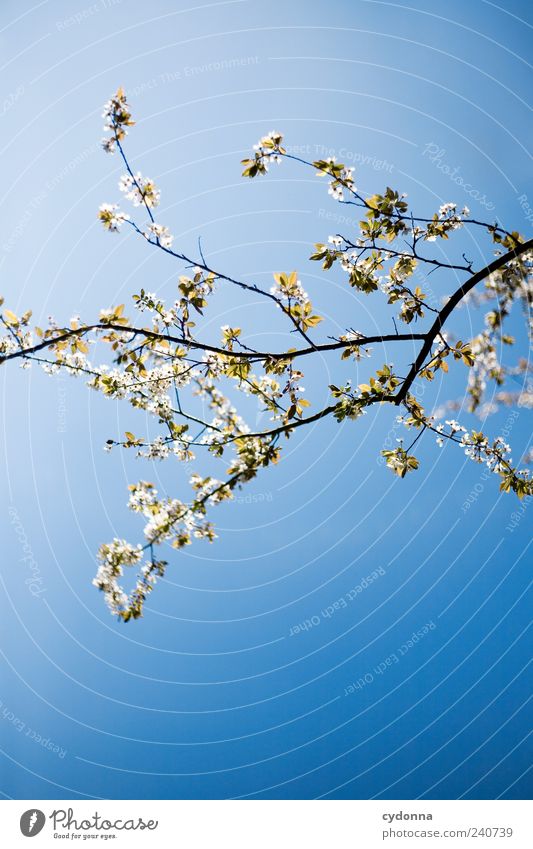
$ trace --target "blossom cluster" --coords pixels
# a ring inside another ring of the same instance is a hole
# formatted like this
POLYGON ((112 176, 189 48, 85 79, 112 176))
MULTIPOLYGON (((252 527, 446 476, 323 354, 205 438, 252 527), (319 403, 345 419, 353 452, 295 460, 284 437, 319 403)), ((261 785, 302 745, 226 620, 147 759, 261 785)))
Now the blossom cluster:
POLYGON ((457 442, 463 447, 465 455, 470 459, 478 463, 483 463, 492 472, 499 475, 502 479, 500 486, 501 491, 513 490, 520 498, 533 494, 533 479, 528 469, 517 469, 512 466, 511 448, 503 436, 498 436, 491 442, 483 432, 474 429, 468 430, 453 418, 436 426, 434 430, 438 433, 437 443, 441 448, 445 439, 457 442))
POLYGON ((277 297, 288 301, 292 301, 303 305, 309 300, 307 292, 304 290, 300 280, 299 280, 296 271, 289 274, 279 273, 274 273, 275 284, 271 287, 270 292, 277 297))
POLYGON ((322 160, 318 160, 312 163, 317 170, 318 176, 330 176, 328 183, 328 194, 336 201, 343 201, 345 189, 352 194, 356 192, 353 175, 354 171, 354 167, 347 167, 342 163, 338 163, 335 157, 329 157, 322 160))
POLYGON ((100 205, 98 216, 104 227, 111 232, 118 232, 124 222, 130 220, 130 216, 119 210, 119 205, 104 203, 100 205))
POLYGON ((101 545, 98 554, 99 569, 93 581, 94 585, 103 592, 108 606, 113 614, 118 615, 126 611, 129 605, 129 599, 119 583, 119 579, 123 574, 123 567, 138 565, 143 557, 143 550, 141 545, 134 546, 124 540, 116 538, 110 543, 101 545))
POLYGON ((140 568, 135 586, 128 596, 119 580, 123 575, 123 567, 139 566, 147 549, 151 552, 154 544, 170 540, 173 547, 180 548, 191 543, 192 538, 213 540, 215 536, 211 524, 204 520, 206 502, 215 504, 232 496, 230 487, 217 480, 193 475, 190 482, 195 494, 192 503, 188 505, 175 498, 160 498, 153 484, 142 480, 130 487, 129 508, 147 518, 144 531, 147 542, 145 546, 134 546, 124 540, 116 539, 100 547, 98 555, 99 568, 93 584, 103 591, 111 612, 127 621, 131 617, 136 618, 142 614, 144 600, 153 587, 157 578, 163 575, 166 565, 165 561, 155 561, 152 555, 140 568))
POLYGON ((155 223, 150 223, 147 228, 145 235, 148 240, 151 236, 155 237, 156 241, 164 248, 170 249, 174 238, 167 227, 163 225, 155 223))
POLYGON ((135 175, 127 173, 122 176, 119 182, 119 188, 132 203, 136 208, 142 204, 148 207, 155 207, 159 204, 160 198, 160 192, 153 181, 149 178, 142 176, 141 172, 137 172, 135 175))
POLYGON ((446 238, 448 233, 459 229, 464 225, 463 218, 470 214, 470 210, 466 206, 462 208, 461 213, 457 212, 457 204, 452 202, 441 205, 437 214, 433 216, 433 220, 427 224, 425 230, 421 228, 414 228, 413 233, 417 236, 423 236, 424 240, 428 242, 436 241, 437 237, 446 238))
POLYGON ((407 450, 403 448, 403 445, 399 445, 395 448, 390 450, 385 450, 381 452, 386 459, 386 465, 399 477, 403 478, 411 471, 418 469, 419 465, 419 461, 414 455, 410 455, 407 450))
MULTIPOLYGON (((207 423, 206 431, 201 438, 202 443, 213 447, 214 453, 218 453, 218 448, 226 444, 227 439, 244 435, 251 430, 242 417, 238 414, 237 410, 226 395, 216 386, 210 378, 199 377, 195 380, 197 385, 196 394, 205 399, 213 412, 213 416, 207 423)), ((248 381, 243 385, 247 389, 250 385, 248 381)))
POLYGON ((104 106, 104 110, 102 116, 105 120, 104 131, 110 131, 112 135, 103 139, 102 144, 105 151, 109 153, 114 153, 117 143, 120 143, 127 133, 127 127, 134 125, 129 107, 124 90, 120 87, 116 93, 104 106))
POLYGON ((283 139, 283 135, 276 131, 271 131, 260 139, 258 143, 253 146, 254 154, 254 159, 246 158, 240 162, 245 166, 242 176, 253 178, 258 175, 267 173, 271 162, 280 164, 282 157, 286 154, 286 150, 282 145, 283 139))

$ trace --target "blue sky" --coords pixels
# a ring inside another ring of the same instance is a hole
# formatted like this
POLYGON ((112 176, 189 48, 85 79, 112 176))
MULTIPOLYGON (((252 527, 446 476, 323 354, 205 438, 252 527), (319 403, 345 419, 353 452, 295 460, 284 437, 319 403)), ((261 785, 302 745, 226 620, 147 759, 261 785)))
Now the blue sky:
MULTIPOLYGON (((170 555, 171 566, 141 621, 122 626, 109 616, 92 582, 98 545, 116 535, 136 540, 143 529, 126 508, 127 484, 144 476, 178 497, 187 487, 187 472, 175 465, 156 466, 101 449, 106 439, 142 423, 141 415, 89 392, 82 382, 14 368, 2 368, 3 417, 2 560, 0 790, 11 798, 526 798, 531 791, 528 697, 528 511, 452 447, 439 453, 431 439, 420 446, 421 471, 400 482, 378 461, 380 448, 398 435, 392 410, 384 408, 355 423, 324 422, 295 436, 278 467, 268 470, 215 515, 219 540, 170 555)), ((199 235, 207 256, 220 268, 269 286, 273 271, 297 268, 333 334, 348 323, 371 333, 391 320, 384 307, 348 291, 339 276, 307 263, 310 245, 349 223, 314 176, 287 161, 266 180, 242 181, 238 162, 265 131, 281 129, 290 150, 303 146, 312 158, 334 153, 356 167, 356 184, 367 194, 393 185, 424 215, 448 200, 469 205, 474 215, 529 233, 523 197, 533 206, 529 108, 531 12, 527 2, 449 2, 442 9, 426 2, 294 2, 270 11, 254 0, 219 3, 57 2, 5 2, 0 12, 1 83, 0 116, 4 196, 0 245, 1 293, 14 311, 32 308, 38 324, 52 313, 61 323, 77 312, 90 321, 101 307, 126 301, 141 286, 172 298, 180 268, 137 242, 133 234, 106 235, 95 220, 99 203, 118 200, 119 161, 100 152, 102 103, 123 84, 138 122, 127 139, 133 165, 156 179, 162 190, 161 217, 186 251, 195 252, 199 235)), ((286 344, 278 317, 257 301, 224 288, 203 328, 217 335, 220 323, 246 327, 252 339, 286 344)), ((531 433, 527 409, 510 418, 506 410, 487 420, 491 435, 508 428, 516 457, 526 450, 531 433)), ((304 379, 319 401, 340 372, 336 357, 322 358, 304 379)), ((426 390, 431 403, 461 394, 466 372, 456 367, 446 387, 426 390)), ((462 246, 479 266, 491 256, 489 243, 466 238, 462 246)), ((476 311, 463 310, 456 325, 465 335, 479 327, 476 311)), ((440 276, 432 284, 438 298, 456 282, 440 276)))

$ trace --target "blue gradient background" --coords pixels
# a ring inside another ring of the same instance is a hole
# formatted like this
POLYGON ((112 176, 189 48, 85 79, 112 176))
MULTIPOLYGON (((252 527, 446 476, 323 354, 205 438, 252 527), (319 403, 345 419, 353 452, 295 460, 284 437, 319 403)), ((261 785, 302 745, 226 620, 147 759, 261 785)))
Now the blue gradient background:
MULTIPOLYGON (((220 539, 171 555, 167 578, 152 595, 143 620, 124 626, 112 620, 92 584, 97 544, 116 535, 138 540, 142 525, 125 509, 128 482, 147 477, 178 496, 186 491, 187 470, 171 464, 156 467, 100 448, 108 437, 145 427, 141 415, 89 392, 81 381, 55 379, 13 366, 3 369, 2 528, 0 786, 6 798, 524 798, 531 792, 528 660, 529 515, 526 508, 509 529, 519 503, 452 448, 439 452, 430 439, 420 447, 421 470, 401 483, 377 461, 386 438, 395 438, 394 411, 384 408, 356 423, 325 422, 296 435, 278 468, 268 470, 214 515, 220 539), (385 573, 329 619, 320 613, 378 567, 385 573), (372 672, 429 621, 436 626, 383 674, 372 672), (21 539, 39 572, 42 594, 30 595, 21 539), (32 740, 28 727, 67 751, 62 758, 32 740), (316 615, 320 624, 293 637, 290 628, 316 615), (345 696, 346 686, 370 673, 371 683, 345 696)), ((128 234, 105 236, 94 217, 100 202, 117 200, 120 163, 100 152, 101 105, 121 83, 129 93, 137 122, 126 147, 134 165, 162 186, 161 220, 173 230, 177 244, 194 253, 199 235, 214 266, 270 286, 272 270, 297 268, 333 334, 345 323, 369 332, 391 326, 380 299, 355 298, 338 276, 306 263, 310 245, 338 229, 325 212, 342 213, 312 174, 286 162, 266 180, 242 181, 238 162, 262 133, 281 128, 288 144, 352 151, 360 190, 371 193, 392 183, 423 214, 452 199, 475 214, 529 232, 519 195, 533 196, 530 155, 531 7, 525 0, 433 3, 329 2, 291 2, 279 8, 251 0, 206 5, 163 2, 3 2, 0 10, 2 183, 0 289, 15 312, 32 306, 38 324, 51 312, 61 323, 78 311, 89 321, 100 307, 126 300, 142 286, 173 298, 178 267, 128 234), (445 151, 441 158, 494 206, 490 213, 423 154, 430 142, 445 151)), ((279 317, 255 299, 223 288, 205 322, 206 334, 226 322, 246 327, 254 341, 287 344, 279 317)), ((339 377, 338 358, 322 358, 304 379, 310 391, 339 377)), ((528 410, 520 409, 510 436, 516 458, 529 446, 528 410)), ((465 249, 478 266, 489 257, 490 245, 466 240, 465 249)), ((466 335, 480 326, 476 311, 463 310, 456 324, 466 335)), ((466 370, 456 367, 444 391, 460 395, 466 370)), ((486 428, 496 436, 509 417, 506 410, 490 418, 486 428)), ((455 279, 431 278, 437 297, 453 288, 455 279)), ((437 403, 445 397, 437 385, 426 400, 437 403)), ((396 348, 378 356, 400 363, 396 348)), ((313 408, 326 398, 320 387, 313 408)))

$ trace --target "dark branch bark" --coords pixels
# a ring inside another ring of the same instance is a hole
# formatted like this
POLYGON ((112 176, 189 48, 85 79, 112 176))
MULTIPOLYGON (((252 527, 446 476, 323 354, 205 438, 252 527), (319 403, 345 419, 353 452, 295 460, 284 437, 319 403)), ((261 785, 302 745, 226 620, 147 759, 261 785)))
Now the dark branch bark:
POLYGON ((395 397, 395 404, 399 405, 405 400, 412 384, 423 366, 426 359, 437 336, 448 318, 463 298, 480 282, 504 266, 511 260, 533 249, 533 239, 531 239, 504 254, 474 274, 456 290, 439 313, 432 326, 426 335, 424 343, 404 382, 395 397))
POLYGON ((234 352, 226 349, 189 339, 159 333, 142 328, 131 327, 109 323, 98 323, 66 331, 58 336, 48 339, 31 347, 19 350, 0 357, 0 365, 4 362, 12 359, 29 357, 38 352, 51 347, 55 344, 67 341, 73 337, 100 330, 111 330, 135 336, 141 335, 148 339, 164 342, 170 342, 190 348, 207 352, 220 354, 238 359, 246 359, 254 361, 269 359, 278 360, 298 357, 326 351, 339 350, 357 345, 364 346, 369 344, 398 341, 419 341, 425 339, 425 333, 390 334, 364 337, 349 341, 338 341, 296 350, 289 352, 234 352))

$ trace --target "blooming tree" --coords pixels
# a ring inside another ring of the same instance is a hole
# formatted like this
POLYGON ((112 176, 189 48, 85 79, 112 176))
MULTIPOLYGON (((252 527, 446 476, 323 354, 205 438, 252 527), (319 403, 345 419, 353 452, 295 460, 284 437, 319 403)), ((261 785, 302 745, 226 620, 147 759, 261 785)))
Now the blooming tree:
POLYGON ((146 243, 181 264, 176 296, 170 304, 144 289, 132 296, 135 319, 126 316, 122 304, 101 311, 98 321, 87 324, 76 318, 64 327, 51 320, 45 329, 30 327, 31 311, 19 316, 0 305, 0 362, 18 359, 25 368, 35 361, 51 376, 61 371, 88 378, 88 385, 108 398, 123 399, 156 418, 160 434, 151 439, 127 431, 122 439, 110 439, 105 447, 133 449, 139 457, 162 460, 172 457, 189 464, 202 449, 228 461, 224 480, 195 473, 190 476, 191 495, 184 500, 161 494, 146 480, 130 485, 128 508, 144 517, 144 543, 135 545, 117 538, 100 546, 95 584, 102 591, 113 614, 125 621, 141 616, 145 599, 168 564, 156 556, 157 547, 166 542, 178 550, 196 538, 212 540, 216 536, 207 514, 212 506, 232 498, 235 490, 281 457, 280 437, 291 438, 303 427, 325 418, 357 420, 374 404, 391 404, 407 434, 393 449, 381 451, 389 468, 401 478, 420 467, 413 447, 424 434, 433 434, 438 446, 454 442, 474 461, 485 464, 500 480, 500 489, 522 498, 533 493, 531 473, 514 465, 510 447, 503 438, 467 428, 452 419, 424 409, 413 391, 415 382, 445 378, 451 360, 467 366, 466 390, 470 412, 486 411, 486 393, 490 380, 498 386, 489 403, 530 405, 531 393, 506 390, 507 376, 528 375, 527 360, 505 366, 499 359, 500 348, 514 344, 504 325, 516 302, 522 306, 527 321, 531 322, 533 241, 506 230, 497 222, 483 223, 471 217, 469 210, 447 202, 429 218, 418 218, 410 211, 405 196, 390 188, 366 198, 355 187, 353 170, 331 158, 308 162, 286 151, 281 133, 271 132, 259 141, 249 159, 243 160, 245 178, 266 175, 271 164, 291 160, 325 178, 333 201, 360 209, 362 217, 355 235, 334 234, 315 246, 310 258, 327 270, 337 267, 347 286, 365 295, 383 299, 394 309, 393 332, 373 336, 349 327, 340 336, 321 338, 317 329, 322 322, 295 271, 276 273, 270 290, 210 266, 201 252, 194 258, 173 246, 173 235, 155 216, 161 193, 152 180, 133 170, 123 148, 127 131, 134 123, 124 91, 120 89, 105 106, 105 151, 120 156, 126 169, 118 187, 133 207, 131 216, 112 203, 101 204, 98 214, 103 227, 113 233, 130 226, 146 243), (222 326, 220 339, 201 340, 193 318, 207 310, 216 287, 226 284, 260 296, 280 310, 297 342, 284 350, 257 350, 248 343, 245 329, 222 326), (312 413, 302 383, 304 363, 325 352, 350 363, 371 355, 370 345, 418 345, 418 354, 403 376, 383 360, 364 384, 329 385, 330 403, 312 413), (495 259, 477 270, 464 254, 456 263, 430 253, 429 243, 447 239, 463 227, 475 228, 495 246, 495 259), (452 314, 464 301, 486 308, 481 331, 469 341, 460 341, 443 328, 452 314), (246 423, 229 396, 254 395, 268 414, 268 426, 253 431, 246 423), (429 303, 427 284, 429 274, 438 270, 464 282, 435 305, 429 303), (93 362, 89 349, 99 340, 109 347, 108 362, 93 362), (136 567, 136 584, 129 594, 122 584, 125 567, 136 567), (200 398, 209 414, 197 416, 192 397, 200 398), (410 327, 423 325, 423 330, 399 333, 395 319, 410 327))

